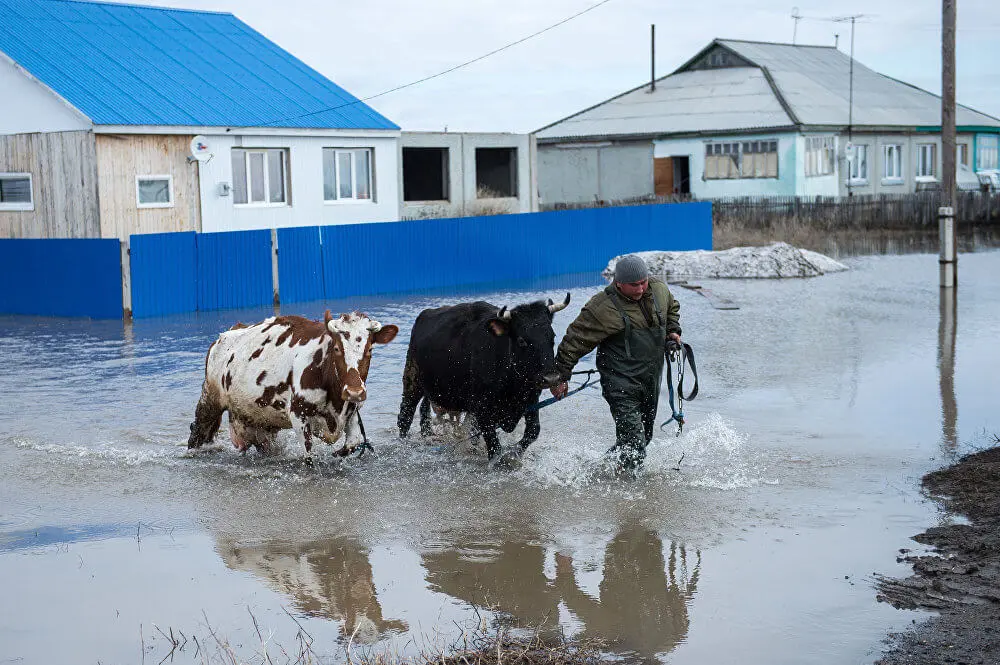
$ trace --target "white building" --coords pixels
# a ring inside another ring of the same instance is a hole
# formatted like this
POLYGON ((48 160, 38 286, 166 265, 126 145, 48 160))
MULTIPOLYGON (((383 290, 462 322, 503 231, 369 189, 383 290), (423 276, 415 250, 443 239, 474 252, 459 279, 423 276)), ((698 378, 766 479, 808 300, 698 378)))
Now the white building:
MULTIPOLYGON (((673 73, 536 131, 541 204, 619 199, 657 195, 690 194, 698 198, 769 195, 807 196, 914 192, 922 181, 933 186, 941 175, 940 97, 855 63, 835 47, 715 40, 673 73)), ((997 171, 1000 120, 964 106, 957 106, 959 186, 977 187, 977 173, 997 171)))
POLYGON ((131 234, 176 231, 220 231, 397 220, 399 216, 399 127, 229 14, 93 2, 53 0, 20 0, 0 14, 0 87, 6 99, 0 106, 0 237, 127 237, 131 234))

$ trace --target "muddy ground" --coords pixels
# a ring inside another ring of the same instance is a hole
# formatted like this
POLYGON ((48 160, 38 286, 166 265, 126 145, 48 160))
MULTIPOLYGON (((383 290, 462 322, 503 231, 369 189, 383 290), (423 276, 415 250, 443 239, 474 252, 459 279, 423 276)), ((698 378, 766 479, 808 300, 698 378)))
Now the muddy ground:
POLYGON ((901 609, 925 609, 940 613, 909 631, 890 636, 890 648, 877 665, 914 665, 950 663, 977 664, 1000 664, 1000 446, 965 456, 949 467, 927 474, 921 483, 929 495, 941 501, 949 512, 966 517, 970 523, 933 527, 913 538, 930 549, 930 554, 900 550, 900 559, 913 565, 914 575, 902 580, 882 578, 877 581, 877 599, 901 609))

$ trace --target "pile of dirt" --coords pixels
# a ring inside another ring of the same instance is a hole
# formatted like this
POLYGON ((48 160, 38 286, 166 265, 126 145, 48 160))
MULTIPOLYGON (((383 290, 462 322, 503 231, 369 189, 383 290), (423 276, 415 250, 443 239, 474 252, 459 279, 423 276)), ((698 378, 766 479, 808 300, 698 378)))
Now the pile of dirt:
POLYGON ((883 665, 937 665, 943 663, 1000 664, 1000 446, 964 457, 951 466, 928 474, 922 480, 923 488, 951 512, 967 517, 970 523, 933 527, 913 539, 933 549, 931 554, 918 554, 901 549, 899 560, 912 564, 915 574, 905 579, 879 578, 876 583, 877 599, 901 609, 923 609, 936 611, 939 615, 917 625, 907 632, 890 635, 890 648, 877 663, 883 665))

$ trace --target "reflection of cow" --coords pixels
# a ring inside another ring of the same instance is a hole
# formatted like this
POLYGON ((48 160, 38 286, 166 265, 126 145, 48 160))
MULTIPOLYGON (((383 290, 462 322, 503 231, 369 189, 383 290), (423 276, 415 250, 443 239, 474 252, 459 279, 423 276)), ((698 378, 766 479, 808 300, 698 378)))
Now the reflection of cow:
POLYGON ((599 585, 599 601, 578 588, 571 558, 556 554, 556 585, 565 604, 585 625, 584 635, 619 642, 621 647, 635 652, 648 662, 659 662, 655 654, 673 650, 686 637, 689 627, 688 604, 694 597, 700 572, 700 552, 696 552, 693 570, 688 569, 689 564, 685 547, 671 543, 668 561, 664 560, 663 543, 655 532, 639 527, 632 527, 621 530, 606 547, 602 579, 599 585))
POLYGON ((540 434, 540 425, 537 410, 526 411, 527 407, 537 402, 543 388, 557 384, 560 379, 554 361, 553 315, 568 305, 571 296, 567 294, 565 301, 559 304, 540 302, 519 305, 510 310, 484 302, 468 303, 425 310, 417 318, 412 329, 403 380, 403 395, 397 422, 401 436, 406 436, 421 399, 421 432, 429 433, 430 404, 443 411, 470 413, 486 444, 489 459, 496 459, 501 450, 496 427, 511 433, 523 416, 525 420, 524 436, 510 454, 513 462, 540 434))
POLYGON ((373 344, 386 344, 396 336, 398 329, 395 325, 384 326, 360 313, 344 314, 333 320, 328 309, 323 323, 296 316, 272 317, 252 326, 237 325, 220 335, 208 351, 202 392, 190 430, 188 448, 197 448, 210 441, 220 426, 223 412, 228 410, 233 443, 240 451, 254 445, 267 453, 279 430, 291 427, 303 437, 307 455, 311 452, 313 434, 332 445, 346 432, 345 443, 338 454, 348 455, 360 442, 357 411, 366 398, 366 385, 373 344))
POLYGON ((354 643, 372 644, 387 633, 402 632, 409 628, 404 621, 384 619, 373 580, 373 571, 366 552, 362 546, 348 539, 335 538, 298 544, 281 541, 270 541, 260 545, 244 546, 225 541, 219 542, 218 549, 225 564, 231 569, 247 571, 261 578, 278 591, 291 597, 295 606, 305 614, 344 622, 344 639, 353 636, 354 643))

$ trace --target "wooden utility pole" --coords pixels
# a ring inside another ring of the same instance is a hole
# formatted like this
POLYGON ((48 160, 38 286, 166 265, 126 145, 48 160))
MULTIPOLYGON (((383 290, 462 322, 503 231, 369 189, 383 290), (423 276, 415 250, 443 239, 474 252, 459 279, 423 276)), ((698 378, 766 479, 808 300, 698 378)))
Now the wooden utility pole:
POLYGON ((939 209, 939 244, 940 286, 944 288, 955 288, 957 284, 957 225, 955 217, 956 197, 956 128, 955 111, 956 107, 955 58, 956 32, 956 0, 942 0, 942 103, 941 118, 942 156, 941 203, 939 209))

